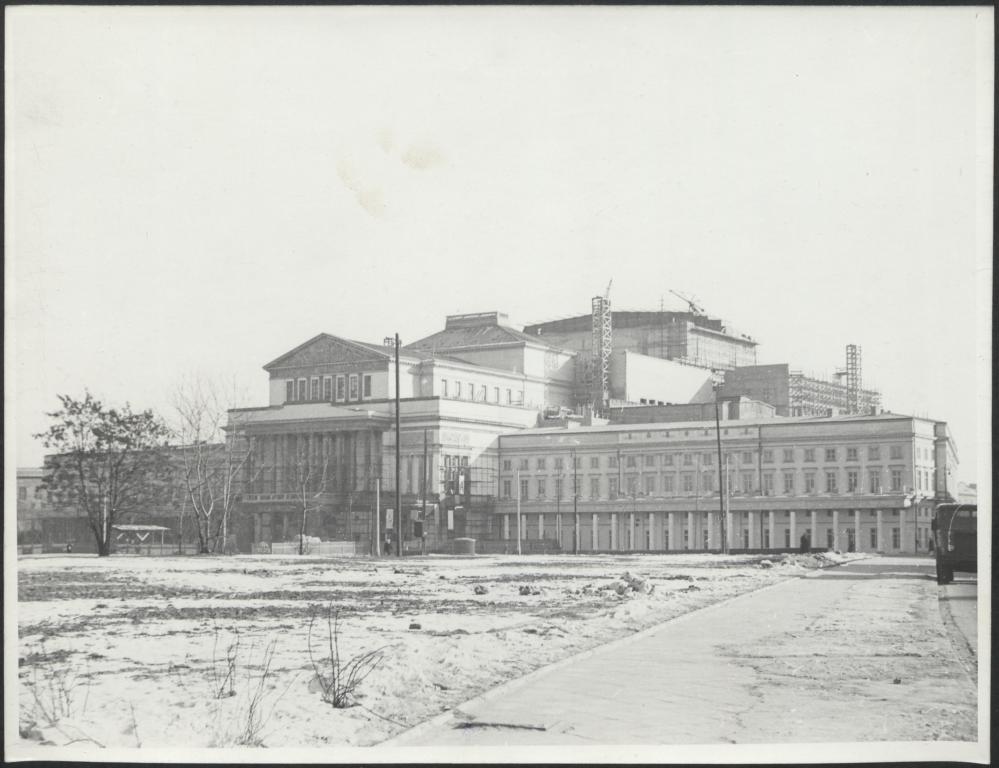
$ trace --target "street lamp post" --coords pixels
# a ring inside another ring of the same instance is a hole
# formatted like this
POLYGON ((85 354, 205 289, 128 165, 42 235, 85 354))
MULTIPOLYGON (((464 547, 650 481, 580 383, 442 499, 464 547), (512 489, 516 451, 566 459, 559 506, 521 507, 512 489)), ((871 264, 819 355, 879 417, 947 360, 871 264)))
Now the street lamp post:
POLYGON ((578 500, 578 479, 577 472, 576 451, 573 447, 571 457, 573 464, 573 504, 574 526, 573 553, 578 555, 579 545, 579 519, 577 502, 578 500))
POLYGON ((719 399, 719 381, 713 380, 713 386, 715 401, 716 440, 719 466, 719 510, 720 518, 721 550, 722 554, 728 554, 727 525, 725 503, 725 496, 727 489, 727 468, 723 469, 723 464, 721 442, 719 399))

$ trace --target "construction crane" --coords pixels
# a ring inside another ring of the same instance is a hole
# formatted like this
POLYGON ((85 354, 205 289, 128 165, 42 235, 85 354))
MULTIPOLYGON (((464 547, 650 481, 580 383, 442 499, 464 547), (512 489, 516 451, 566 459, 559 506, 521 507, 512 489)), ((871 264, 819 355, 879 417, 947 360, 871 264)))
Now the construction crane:
POLYGON ((605 413, 609 407, 610 388, 609 374, 612 345, 612 316, 610 307, 609 294, 613 280, 608 281, 604 296, 597 296, 592 299, 591 306, 592 333, 591 348, 594 372, 592 398, 594 412, 601 414, 605 413))
POLYGON ((703 308, 697 304, 693 299, 670 289, 670 293, 676 296, 688 304, 690 310, 693 314, 700 315, 706 314, 703 308))

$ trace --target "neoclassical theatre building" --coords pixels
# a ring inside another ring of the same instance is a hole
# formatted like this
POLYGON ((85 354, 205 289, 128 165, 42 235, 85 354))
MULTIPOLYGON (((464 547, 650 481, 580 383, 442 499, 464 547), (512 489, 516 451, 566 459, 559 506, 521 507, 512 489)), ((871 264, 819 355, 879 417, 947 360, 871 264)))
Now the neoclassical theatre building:
POLYGON ((889 552, 927 551, 933 501, 955 494, 957 450, 944 422, 882 412, 799 417, 777 416, 774 405, 712 384, 718 376, 707 368, 624 349, 614 355, 610 369, 611 408, 599 419, 585 408, 591 385, 582 375, 585 351, 562 347, 553 334, 527 333, 510 326, 501 312, 448 316, 443 330, 399 349, 400 486, 401 510, 386 511, 395 506, 395 347, 320 334, 268 363, 269 404, 230 411, 228 427, 246 438, 251 449, 237 514, 240 550, 295 538, 305 498, 310 535, 368 546, 376 524, 411 546, 445 550, 451 538, 475 537, 478 551, 516 551, 518 535, 522 551, 665 551, 714 549, 720 547, 720 506, 727 505, 729 545, 734 549, 796 549, 807 532, 809 546, 889 552), (719 438, 727 492, 720 496, 719 438), (715 428, 715 400, 719 401, 720 428, 715 428))

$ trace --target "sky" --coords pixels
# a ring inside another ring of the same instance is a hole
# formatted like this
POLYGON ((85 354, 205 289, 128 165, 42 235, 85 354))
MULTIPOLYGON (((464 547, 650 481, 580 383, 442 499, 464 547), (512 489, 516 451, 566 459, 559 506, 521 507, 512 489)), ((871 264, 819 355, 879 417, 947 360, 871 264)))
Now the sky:
POLYGON ((706 310, 760 341, 759 358, 826 376, 844 364, 846 344, 862 346, 864 385, 880 388, 886 409, 948 421, 958 447, 961 480, 983 482, 989 456, 993 41, 991 8, 247 8, 7 7, 6 11, 5 350, 6 466, 39 466, 44 450, 32 436, 46 427, 58 393, 95 395, 168 414, 178 382, 195 375, 237 381, 249 405, 267 404, 266 363, 320 332, 376 342, 398 331, 405 344, 441 329, 446 314, 500 309, 520 324, 585 313, 610 282, 614 309, 685 309, 670 290, 694 296, 706 310))

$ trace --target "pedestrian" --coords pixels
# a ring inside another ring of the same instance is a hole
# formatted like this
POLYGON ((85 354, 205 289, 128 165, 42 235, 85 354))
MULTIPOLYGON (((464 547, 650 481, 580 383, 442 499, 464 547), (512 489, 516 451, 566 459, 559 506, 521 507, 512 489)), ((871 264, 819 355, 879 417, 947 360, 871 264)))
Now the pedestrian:
POLYGON ((384 542, 384 548, 385 554, 390 555, 392 554, 392 549, 391 540, 387 533, 384 542))
POLYGON ((808 531, 802 534, 800 541, 800 553, 805 554, 809 552, 810 546, 809 536, 808 531))
POLYGON ((65 549, 66 553, 72 553, 73 549, 73 545, 72 542, 68 542, 65 549))

